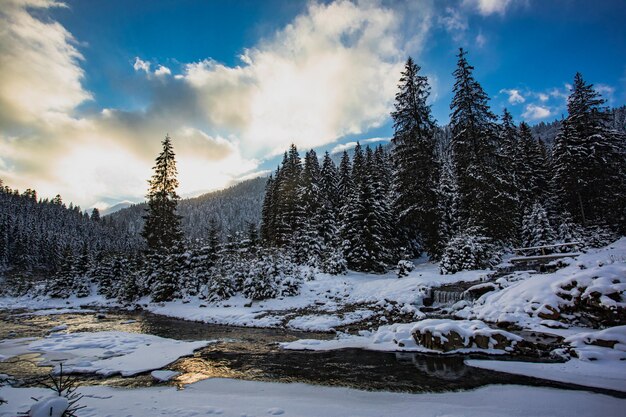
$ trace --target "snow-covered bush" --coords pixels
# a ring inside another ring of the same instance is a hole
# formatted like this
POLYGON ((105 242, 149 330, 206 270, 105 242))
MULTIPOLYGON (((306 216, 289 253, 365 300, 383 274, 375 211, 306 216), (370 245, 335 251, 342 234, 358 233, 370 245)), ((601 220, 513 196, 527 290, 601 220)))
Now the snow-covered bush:
POLYGON ((451 239, 446 246, 440 264, 440 272, 443 274, 452 274, 463 270, 482 269, 490 267, 496 264, 499 260, 499 253, 495 244, 477 228, 470 228, 451 239))
POLYGON ((400 260, 397 265, 397 274, 398 278, 401 278, 407 276, 410 272, 414 270, 415 266, 413 262, 409 260, 400 260))
POLYGON ((345 274, 347 270, 347 262, 341 250, 337 248, 333 250, 329 248, 329 251, 326 255, 321 264, 321 268, 322 272, 327 273, 333 275, 338 275, 345 274))
POLYGON ((235 295, 237 291, 236 284, 230 275, 222 273, 212 274, 208 282, 201 291, 201 296, 210 301, 217 301, 227 299, 235 295))
POLYGON ((554 230, 550 224, 545 208, 539 203, 535 203, 530 211, 525 214, 522 223, 522 245, 526 247, 534 247, 548 245, 554 243, 556 236, 554 230))

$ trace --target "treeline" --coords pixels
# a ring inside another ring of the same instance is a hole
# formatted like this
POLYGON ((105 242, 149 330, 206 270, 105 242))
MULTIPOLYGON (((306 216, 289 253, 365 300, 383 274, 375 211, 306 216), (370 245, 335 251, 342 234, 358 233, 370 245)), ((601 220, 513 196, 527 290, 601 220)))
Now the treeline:
POLYGON ((261 236, 266 245, 291 251, 296 262, 318 267, 327 272, 336 273, 348 268, 368 272, 383 272, 423 252, 440 261, 443 274, 463 269, 487 267, 497 261, 499 253, 507 246, 534 246, 560 241, 581 241, 598 244, 626 231, 626 142, 624 134, 614 127, 620 122, 607 111, 599 94, 576 73, 568 103, 568 117, 563 120, 551 150, 533 135, 528 124, 515 125, 507 109, 499 120, 491 111, 487 95, 473 76, 473 69, 462 49, 458 59, 448 136, 437 129, 427 102, 430 86, 410 57, 401 76, 393 114, 394 134, 389 156, 380 146, 374 150, 357 145, 352 158, 345 152, 338 168, 326 153, 320 166, 315 151, 306 152, 303 163, 295 146, 285 153, 282 163, 268 181, 262 215, 261 236))
POLYGON ((568 117, 563 120, 551 149, 534 136, 526 123, 516 126, 506 109, 500 119, 491 112, 486 94, 476 79, 462 49, 456 67, 450 126, 437 128, 427 101, 430 91, 427 78, 420 74, 420 68, 409 58, 401 75, 393 113, 394 133, 390 149, 357 146, 351 154, 344 152, 338 165, 327 152, 321 159, 311 149, 302 158, 293 144, 272 176, 267 181, 259 231, 253 223, 221 240, 219 223, 211 221, 200 239, 186 239, 178 206, 175 156, 170 137, 165 137, 151 177, 140 241, 115 226, 62 204, 60 200, 38 202, 31 191, 21 194, 5 189, 0 195, 0 264, 17 283, 3 286, 16 293, 28 282, 28 291, 60 297, 83 296, 96 292, 128 303, 146 296, 157 302, 193 296, 212 301, 240 294, 253 300, 297 294, 303 280, 312 278, 317 270, 336 275, 351 270, 381 273, 397 267, 399 276, 412 268, 411 259, 424 252, 439 262, 442 274, 491 266, 505 247, 542 245, 556 241, 580 241, 587 245, 600 245, 626 232, 626 137, 614 128, 600 95, 576 73, 568 104, 568 117), (22 279, 32 269, 48 272, 38 281, 22 279))
POLYGON ((28 278, 43 275, 54 275, 60 270, 63 264, 83 253, 93 256, 100 253, 128 253, 142 246, 141 240, 124 233, 101 219, 96 208, 90 215, 70 203, 69 207, 64 204, 60 196, 50 199, 38 199, 35 191, 30 189, 22 193, 3 185, 0 179, 0 275, 14 275, 20 278, 17 282, 29 283, 28 278))

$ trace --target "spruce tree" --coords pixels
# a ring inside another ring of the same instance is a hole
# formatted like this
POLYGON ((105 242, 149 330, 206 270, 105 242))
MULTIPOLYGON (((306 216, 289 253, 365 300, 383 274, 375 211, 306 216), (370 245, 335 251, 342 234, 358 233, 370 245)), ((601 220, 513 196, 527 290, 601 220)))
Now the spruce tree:
POLYGON ((550 224, 545 208, 538 202, 533 205, 531 210, 527 212, 524 217, 522 229, 522 244, 526 247, 531 247, 548 245, 554 243, 556 236, 554 230, 550 224))
POLYGON ((394 200, 393 204, 398 226, 408 242, 418 242, 432 257, 439 254, 439 226, 436 191, 439 173, 439 166, 436 159, 435 124, 432 118, 430 107, 426 102, 430 92, 427 77, 419 75, 420 67, 409 57, 400 78, 399 90, 395 97, 395 109, 391 114, 394 121, 394 128, 392 158, 394 164, 393 181, 394 200))
POLYGON ((607 224, 621 230, 625 230, 626 190, 626 154, 624 150, 626 143, 624 135, 609 128, 607 110, 602 107, 605 102, 591 84, 585 82, 581 74, 577 72, 568 101, 568 116, 563 122, 553 148, 554 184, 560 206, 571 213, 575 221, 584 226, 591 225, 607 224))
POLYGON ((454 96, 451 105, 452 158, 458 181, 459 195, 459 213, 464 229, 471 230, 477 227, 485 231, 489 237, 506 241, 510 240, 516 235, 515 220, 509 212, 515 201, 510 192, 510 184, 499 169, 496 143, 497 131, 495 122, 496 118, 489 108, 487 95, 473 76, 473 67, 467 62, 466 52, 460 49, 457 68, 454 72, 455 79, 454 96))
POLYGON ((156 159, 156 163, 153 168, 154 173, 149 183, 148 198, 148 207, 142 235, 146 240, 149 249, 158 251, 181 244, 183 236, 180 226, 180 217, 176 213, 177 205, 180 198, 176 191, 178 185, 175 155, 169 135, 162 141, 162 151, 156 159))

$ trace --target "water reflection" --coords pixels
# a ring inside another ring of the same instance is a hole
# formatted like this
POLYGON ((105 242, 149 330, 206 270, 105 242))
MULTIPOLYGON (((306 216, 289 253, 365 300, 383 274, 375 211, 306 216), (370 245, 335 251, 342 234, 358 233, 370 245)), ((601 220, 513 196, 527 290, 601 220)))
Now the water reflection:
MULTIPOLYGON (((326 352, 283 351, 276 343, 304 338, 329 339, 333 335, 296 332, 277 329, 258 329, 211 325, 174 319, 142 312, 114 311, 109 310, 103 316, 92 313, 82 314, 64 314, 48 316, 18 316, 8 311, 0 311, 0 338, 43 337, 56 325, 67 324, 67 332, 95 332, 112 330, 141 333, 182 340, 220 340, 186 358, 182 358, 166 367, 182 373, 168 383, 179 387, 208 378, 225 378, 347 386, 361 389, 411 392, 444 391, 473 388, 489 384, 529 384, 558 385, 527 378, 468 367, 462 362, 467 356, 443 356, 414 353, 388 353, 349 349, 326 352)), ((29 384, 32 379, 48 372, 49 368, 35 366, 39 358, 35 355, 23 355, 19 360, 0 363, 0 372, 13 375, 24 384, 29 384)), ((148 373, 127 378, 115 376, 104 378, 91 375, 78 375, 82 384, 102 384, 118 386, 147 386, 159 384, 148 373)))

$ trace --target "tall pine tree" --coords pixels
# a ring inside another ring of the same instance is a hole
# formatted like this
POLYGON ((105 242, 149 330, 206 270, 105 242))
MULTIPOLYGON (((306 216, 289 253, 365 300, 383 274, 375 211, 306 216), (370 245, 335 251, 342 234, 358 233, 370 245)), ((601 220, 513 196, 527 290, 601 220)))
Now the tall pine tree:
POLYGON ((419 75, 420 67, 409 57, 401 74, 398 92, 395 97, 395 109, 391 114, 394 121, 394 129, 392 159, 394 164, 393 179, 394 200, 393 204, 398 226, 405 239, 405 245, 412 246, 410 242, 416 242, 432 256, 439 255, 439 224, 436 192, 439 173, 439 167, 436 156, 435 125, 431 115, 430 107, 426 102, 430 92, 427 77, 419 75))
POLYGON ((183 236, 180 226, 180 217, 176 213, 177 205, 180 198, 176 191, 179 184, 176 178, 177 173, 175 155, 169 135, 162 141, 162 151, 156 159, 156 163, 153 168, 154 173, 149 182, 148 198, 148 207, 142 235, 146 240, 149 249, 157 251, 175 246, 180 244, 183 236))

